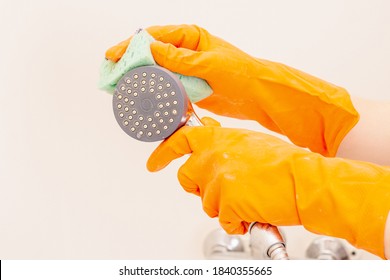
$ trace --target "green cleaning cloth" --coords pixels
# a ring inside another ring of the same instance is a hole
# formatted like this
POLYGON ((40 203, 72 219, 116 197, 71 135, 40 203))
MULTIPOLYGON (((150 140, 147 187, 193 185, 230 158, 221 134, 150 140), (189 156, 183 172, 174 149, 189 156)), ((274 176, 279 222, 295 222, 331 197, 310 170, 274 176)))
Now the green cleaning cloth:
MULTIPOLYGON (((122 78, 125 73, 137 67, 156 65, 150 49, 150 45, 155 39, 148 33, 144 30, 142 30, 135 35, 134 35, 126 51, 120 60, 116 63, 109 60, 104 60, 101 66, 100 73, 100 78, 98 86, 101 89, 110 93, 114 93, 117 82, 122 78)), ((181 81, 191 102, 195 103, 211 95, 212 90, 205 80, 195 77, 182 75, 175 73, 181 81)))

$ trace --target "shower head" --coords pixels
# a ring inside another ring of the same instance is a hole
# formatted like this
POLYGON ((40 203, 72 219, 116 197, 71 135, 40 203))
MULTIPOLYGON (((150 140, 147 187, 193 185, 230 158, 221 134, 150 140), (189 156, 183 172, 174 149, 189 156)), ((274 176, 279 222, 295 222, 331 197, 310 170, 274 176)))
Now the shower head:
POLYGON ((200 124, 192 108, 184 87, 178 77, 170 71, 158 66, 143 66, 132 69, 128 72, 118 81, 113 98, 113 108, 116 119, 122 130, 135 139, 146 142, 161 141, 173 134, 177 129, 184 125, 191 119, 200 124))

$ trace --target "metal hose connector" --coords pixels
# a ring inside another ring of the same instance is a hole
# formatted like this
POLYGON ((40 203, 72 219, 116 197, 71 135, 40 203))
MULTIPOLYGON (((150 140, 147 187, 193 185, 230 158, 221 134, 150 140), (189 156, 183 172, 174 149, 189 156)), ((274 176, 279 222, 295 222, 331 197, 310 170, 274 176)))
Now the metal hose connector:
POLYGON ((286 248, 285 242, 278 228, 269 224, 264 224, 255 222, 250 225, 249 229, 250 235, 250 243, 252 255, 253 259, 260 259, 283 260, 289 260, 288 254, 286 248))

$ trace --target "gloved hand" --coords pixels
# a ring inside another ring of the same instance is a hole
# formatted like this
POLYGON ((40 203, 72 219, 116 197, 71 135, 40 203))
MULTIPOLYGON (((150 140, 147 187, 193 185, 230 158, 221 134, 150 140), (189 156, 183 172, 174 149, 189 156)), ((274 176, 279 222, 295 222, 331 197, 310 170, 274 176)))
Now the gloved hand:
MULTIPOLYGON (((343 138, 357 122, 359 117, 351 102, 347 91, 339 87, 284 65, 264 60, 256 59, 228 43, 210 34, 204 29, 191 25, 181 25, 177 26, 157 26, 146 29, 158 41, 151 44, 151 50, 155 60, 160 65, 172 71, 185 75, 198 77, 207 81, 213 90, 213 94, 206 98, 196 103, 200 107, 221 115, 242 119, 255 120, 270 130, 286 135, 296 145, 304 147, 327 156, 334 156, 343 138)), ((106 58, 115 61, 119 60, 129 44, 129 39, 109 49, 106 53, 106 58)))
POLYGON ((390 169, 363 162, 333 158, 327 158, 292 145, 272 136, 247 130, 223 128, 215 126, 195 127, 184 126, 166 140, 153 152, 148 161, 147 168, 151 171, 159 171, 173 160, 185 154, 191 154, 187 161, 179 168, 178 177, 180 183, 186 191, 199 195, 202 199, 204 211, 211 217, 219 217, 220 224, 230 234, 245 233, 251 222, 269 223, 278 226, 302 224, 306 229, 315 233, 343 238, 356 246, 384 258, 384 235, 386 218, 390 209, 390 169))

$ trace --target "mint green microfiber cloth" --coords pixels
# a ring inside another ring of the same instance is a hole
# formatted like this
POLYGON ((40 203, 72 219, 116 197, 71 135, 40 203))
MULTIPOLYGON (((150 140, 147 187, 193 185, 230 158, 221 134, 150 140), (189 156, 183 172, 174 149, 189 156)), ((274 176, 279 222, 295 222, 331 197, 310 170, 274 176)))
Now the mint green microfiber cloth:
MULTIPOLYGON (((120 60, 116 63, 109 60, 104 60, 100 69, 100 78, 98 86, 101 89, 110 93, 114 93, 117 82, 122 78, 125 73, 137 67, 156 65, 150 49, 150 44, 155 40, 146 30, 141 30, 140 32, 134 35, 126 51, 120 60)), ((195 77, 182 75, 175 73, 181 81, 191 102, 195 103, 211 95, 212 89, 205 80, 195 77)))

